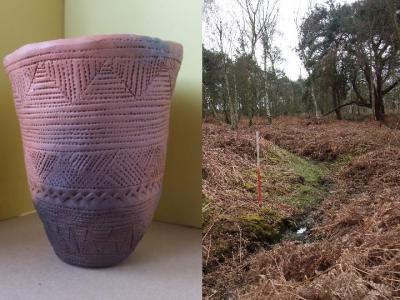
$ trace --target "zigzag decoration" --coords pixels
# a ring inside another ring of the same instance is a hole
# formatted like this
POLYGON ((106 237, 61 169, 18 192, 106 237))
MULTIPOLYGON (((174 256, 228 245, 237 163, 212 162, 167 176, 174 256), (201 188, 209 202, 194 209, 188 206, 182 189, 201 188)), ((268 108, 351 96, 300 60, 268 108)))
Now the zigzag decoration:
POLYGON ((111 58, 107 59, 103 58, 50 60, 31 65, 19 70, 14 71, 9 75, 15 79, 12 80, 15 100, 20 105, 23 101, 27 105, 63 103, 78 103, 82 101, 96 99, 107 99, 111 96, 115 98, 133 98, 143 95, 147 90, 152 81, 159 76, 161 70, 166 69, 165 64, 171 60, 163 57, 144 57, 140 58, 111 58), (73 80, 77 78, 80 80, 73 80))
POLYGON ((70 102, 75 103, 81 98, 81 94, 87 87, 101 69, 106 60, 107 59, 98 58, 96 59, 70 59, 56 60, 52 62, 54 69, 55 77, 63 92, 70 102))
POLYGON ((97 152, 93 153, 89 152, 78 153, 74 152, 49 152, 41 150, 25 149, 25 156, 27 169, 29 177, 35 178, 44 184, 55 187, 78 188, 93 188, 102 187, 109 188, 135 186, 161 176, 163 169, 165 157, 165 149, 162 145, 146 149, 134 150, 118 150, 103 152, 97 152))
POLYGON ((134 187, 113 189, 100 188, 95 190, 91 189, 71 189, 47 186, 46 185, 30 182, 30 189, 34 202, 43 201, 68 207, 78 207, 82 205, 88 210, 92 205, 94 209, 99 210, 106 208, 110 205, 114 207, 124 207, 128 205, 136 205, 139 210, 139 206, 146 206, 149 198, 153 198, 158 196, 161 190, 162 180, 158 179, 148 184, 141 184, 134 187))
POLYGON ((140 96, 146 92, 151 82, 158 76, 160 71, 164 65, 167 59, 162 57, 142 57, 133 59, 129 58, 115 58, 113 62, 114 71, 122 81, 123 80, 127 87, 134 97, 140 96))

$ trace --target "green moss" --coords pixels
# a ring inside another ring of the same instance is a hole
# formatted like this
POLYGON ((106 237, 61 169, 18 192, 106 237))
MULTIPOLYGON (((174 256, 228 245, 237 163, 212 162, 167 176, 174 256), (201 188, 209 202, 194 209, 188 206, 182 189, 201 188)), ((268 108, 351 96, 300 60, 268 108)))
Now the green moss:
POLYGON ((257 214, 253 214, 251 215, 244 216, 239 219, 239 223, 242 230, 247 239, 254 241, 268 242, 269 243, 274 242, 279 239, 280 236, 279 231, 276 227, 270 224, 261 216, 257 214))
POLYGON ((277 146, 276 146, 271 149, 271 150, 266 152, 265 155, 265 160, 269 162, 269 164, 279 164, 283 160, 286 153, 285 153, 286 151, 281 148, 280 148, 277 146))
POLYGON ((330 167, 326 164, 318 164, 298 156, 290 152, 278 147, 274 147, 273 151, 266 152, 266 157, 268 161, 279 165, 279 171, 275 173, 271 172, 269 180, 273 180, 272 183, 285 181, 285 189, 284 194, 281 189, 276 191, 270 195, 273 200, 286 203, 294 206, 297 208, 304 209, 316 204, 322 198, 323 194, 327 192, 324 183, 324 178, 330 171, 330 167))
POLYGON ((245 190, 250 191, 248 192, 255 193, 257 189, 257 188, 255 184, 255 183, 248 181, 246 181, 243 186, 245 190))
MULTIPOLYGON (((257 168, 253 167, 253 168, 248 169, 243 172, 242 175, 251 180, 251 182, 257 182, 258 177, 257 172, 257 168)), ((261 179, 263 180, 267 178, 267 176, 264 171, 263 173, 261 170, 260 175, 261 179)))
POLYGON ((294 185, 293 188, 293 192, 289 195, 283 196, 278 200, 296 206, 297 208, 304 209, 309 208, 318 203, 325 191, 321 191, 320 188, 308 185, 294 185))
POLYGON ((235 217, 231 216, 222 216, 213 226, 213 242, 212 247, 214 256, 221 262, 231 255, 233 250, 238 246, 239 235, 246 241, 245 246, 248 251, 253 252, 257 250, 261 246, 266 246, 279 241, 288 227, 294 225, 288 219, 283 217, 279 212, 270 208, 262 208, 256 212, 239 214, 235 217))
POLYGON ((264 243, 272 243, 277 241, 280 239, 282 231, 285 229, 283 225, 286 221, 278 212, 270 208, 262 208, 256 213, 247 214, 238 218, 239 225, 247 239, 251 241, 256 241, 264 243))
POLYGON ((298 156, 288 152, 288 166, 293 169, 293 170, 298 176, 302 176, 307 183, 318 183, 324 175, 325 176, 330 170, 323 164, 316 164, 309 161, 298 156))
POLYGON ((260 217, 264 218, 266 220, 270 223, 277 223, 282 219, 282 215, 276 210, 269 207, 264 207, 260 209, 259 209, 258 213, 260 217))

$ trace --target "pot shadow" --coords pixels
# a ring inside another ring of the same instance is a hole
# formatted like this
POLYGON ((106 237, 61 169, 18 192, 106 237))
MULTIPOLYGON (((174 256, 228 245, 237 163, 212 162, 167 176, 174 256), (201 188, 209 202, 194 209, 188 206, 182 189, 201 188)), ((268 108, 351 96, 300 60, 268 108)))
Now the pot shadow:
POLYGON ((192 226, 201 228, 201 125, 201 85, 186 83, 177 84, 176 92, 171 103, 171 108, 169 132, 167 156, 165 172, 163 184, 163 189, 159 205, 155 215, 155 220, 159 221, 192 226))

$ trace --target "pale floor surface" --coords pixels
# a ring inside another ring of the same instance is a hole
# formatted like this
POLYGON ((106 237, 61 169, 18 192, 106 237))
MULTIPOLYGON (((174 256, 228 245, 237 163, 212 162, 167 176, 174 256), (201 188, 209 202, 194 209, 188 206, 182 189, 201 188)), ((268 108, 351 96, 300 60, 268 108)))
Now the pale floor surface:
POLYGON ((0 300, 6 299, 15 300, 45 300, 49 299, 60 300, 90 300, 149 299, 154 300, 181 299, 190 300, 201 299, 201 230, 156 222, 152 224, 137 248, 131 256, 121 264, 114 267, 103 269, 86 269, 67 265, 57 258, 48 242, 41 224, 36 214, 0 222, 0 300))

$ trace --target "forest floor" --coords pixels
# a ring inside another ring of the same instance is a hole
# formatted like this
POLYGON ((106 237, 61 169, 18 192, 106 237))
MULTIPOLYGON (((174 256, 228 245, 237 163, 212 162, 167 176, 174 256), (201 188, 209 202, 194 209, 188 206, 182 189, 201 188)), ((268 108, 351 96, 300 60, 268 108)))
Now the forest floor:
POLYGON ((285 117, 274 119, 271 126, 259 118, 250 129, 243 120, 237 131, 230 130, 229 126, 216 120, 206 120, 203 124, 203 290, 205 299, 393 299, 400 296, 400 132, 396 121, 390 127, 371 121, 358 122, 327 120, 316 120, 285 117), (262 192, 264 204, 262 208, 258 208, 255 144, 255 130, 260 130, 262 192))

